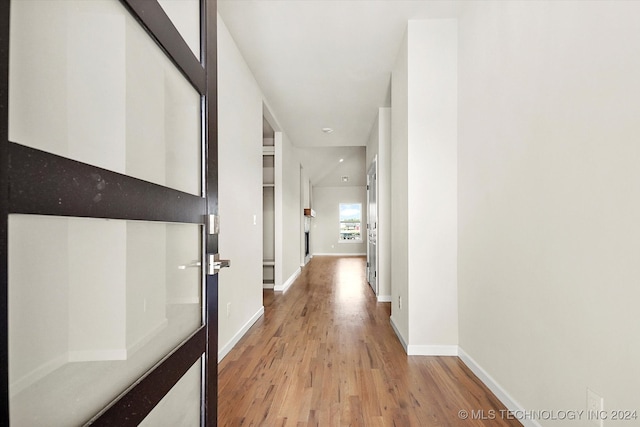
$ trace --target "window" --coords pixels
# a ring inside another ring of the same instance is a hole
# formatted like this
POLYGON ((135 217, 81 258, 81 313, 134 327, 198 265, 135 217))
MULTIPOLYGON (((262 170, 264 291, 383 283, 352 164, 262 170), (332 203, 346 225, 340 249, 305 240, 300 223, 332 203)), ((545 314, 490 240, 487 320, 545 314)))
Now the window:
POLYGON ((359 203, 339 203, 339 215, 340 235, 339 242, 362 242, 361 221, 362 223, 362 205, 359 203))

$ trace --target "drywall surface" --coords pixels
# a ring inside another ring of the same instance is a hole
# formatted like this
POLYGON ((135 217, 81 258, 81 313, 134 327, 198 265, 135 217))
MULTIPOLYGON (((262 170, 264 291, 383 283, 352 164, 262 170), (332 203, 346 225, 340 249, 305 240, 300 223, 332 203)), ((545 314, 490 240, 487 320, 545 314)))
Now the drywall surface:
POLYGON ((376 158, 377 162, 377 245, 378 258, 377 263, 378 296, 380 300, 391 300, 391 230, 392 226, 391 219, 391 107, 381 107, 378 112, 366 148, 367 169, 376 158))
POLYGON ((407 306, 409 288, 408 277, 408 236, 409 228, 407 212, 408 206, 408 99, 408 51, 407 38, 405 33, 392 74, 391 150, 391 267, 392 294, 391 315, 391 321, 404 344, 409 340, 409 318, 407 306))
POLYGON ((220 17, 218 17, 218 83, 219 139, 219 212, 221 220, 219 247, 222 258, 231 259, 231 267, 219 273, 219 346, 223 349, 262 307, 263 216, 262 161, 262 111, 263 99, 261 91, 220 17))
POLYGON ((409 20, 407 34, 401 46, 392 76, 391 145, 391 244, 392 322, 409 354, 456 354, 458 341, 457 281, 457 20, 409 20))
MULTIPOLYGON (((276 286, 282 285, 300 269, 301 251, 301 232, 303 213, 301 207, 301 175, 300 162, 287 135, 282 133, 281 169, 275 168, 282 171, 281 190, 282 222, 281 226, 282 234, 282 260, 280 264, 282 269, 282 281, 280 284, 276 279, 276 286)), ((278 188, 278 182, 276 182, 276 192, 278 188)))
POLYGON ((452 19, 412 20, 408 23, 408 203, 406 214, 408 218, 409 354, 456 354, 458 341, 457 286, 457 21, 452 19))
POLYGON ((316 217, 311 220, 311 246, 313 255, 361 255, 366 254, 366 187, 314 187, 313 195, 316 217), (363 238, 360 242, 340 242, 339 203, 359 203, 362 208, 362 217, 361 230, 363 238))
POLYGON ((392 293, 391 288, 392 284, 391 279, 391 230, 392 226, 391 213, 391 108, 386 107, 379 109, 379 114, 378 125, 379 131, 378 146, 377 173, 378 195, 377 199, 378 209, 378 229, 377 236, 378 258, 378 296, 386 300, 390 299, 392 293))
MULTIPOLYGON (((459 280, 460 346, 527 410, 585 410, 587 386, 603 397, 605 410, 638 410, 638 384, 640 377, 639 311, 640 243, 640 143, 640 102, 640 26, 636 25, 640 7, 638 2, 468 2, 460 21, 459 88, 459 280)), ((604 425, 632 425, 638 421, 608 421, 604 425)), ((566 421, 540 421, 543 426, 567 425, 566 421)))

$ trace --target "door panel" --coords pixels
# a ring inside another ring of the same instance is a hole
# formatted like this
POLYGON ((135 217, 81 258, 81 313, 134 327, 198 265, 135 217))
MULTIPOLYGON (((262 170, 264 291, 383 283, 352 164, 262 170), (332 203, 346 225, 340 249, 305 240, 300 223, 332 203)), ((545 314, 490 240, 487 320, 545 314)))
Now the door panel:
POLYGON ((201 96, 122 5, 112 0, 75 1, 23 0, 13 2, 11 14, 9 139, 14 142, 85 163, 196 195, 201 197, 201 96))
POLYGON ((80 424, 134 426, 146 420, 147 425, 178 425, 167 417, 177 407, 181 425, 215 425, 217 397, 217 275, 204 275, 205 255, 217 253, 217 236, 204 229, 207 214, 217 214, 216 9, 214 0, 189 0, 191 15, 196 1, 202 17, 199 37, 203 60, 196 59, 192 33, 189 46, 156 0, 16 0, 0 3, 0 206, 0 288, 0 350, 0 425, 75 425, 80 424))
POLYGON ((26 215, 11 215, 9 222, 9 369, 12 425, 21 426, 79 425, 88 420, 201 326, 201 226, 194 224, 185 224, 26 215), (35 252, 38 256, 37 267, 33 261, 35 252), (52 247, 56 250, 43 251, 42 247, 52 247))

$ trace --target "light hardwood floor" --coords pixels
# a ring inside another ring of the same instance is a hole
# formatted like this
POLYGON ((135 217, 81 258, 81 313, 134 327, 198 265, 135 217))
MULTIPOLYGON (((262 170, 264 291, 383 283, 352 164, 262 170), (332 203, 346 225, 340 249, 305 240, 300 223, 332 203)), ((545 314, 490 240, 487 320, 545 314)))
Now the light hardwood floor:
POLYGON ((314 257, 297 280, 285 294, 264 291, 265 314, 219 364, 219 396, 218 417, 220 426, 462 426, 521 426, 516 420, 500 416, 504 408, 496 398, 457 357, 407 356, 390 325, 390 303, 378 303, 365 278, 365 260, 361 257, 314 257), (458 414, 462 410, 484 412, 485 420, 461 419, 458 414), (496 419, 490 420, 492 411, 496 419))

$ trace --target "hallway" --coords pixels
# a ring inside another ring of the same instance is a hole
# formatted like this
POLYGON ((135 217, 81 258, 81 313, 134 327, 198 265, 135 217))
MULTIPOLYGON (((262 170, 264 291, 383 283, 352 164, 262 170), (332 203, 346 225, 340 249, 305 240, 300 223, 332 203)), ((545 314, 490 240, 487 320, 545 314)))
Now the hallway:
POLYGON ((390 303, 378 303, 365 279, 365 259, 361 257, 324 257, 316 256, 303 270, 301 275, 285 294, 264 291, 265 314, 226 357, 219 363, 219 393, 218 418, 220 426, 409 426, 521 426, 517 421, 501 415, 505 409, 500 403, 457 357, 407 356, 390 325, 390 303), (485 420, 461 419, 458 414, 462 410, 483 412, 485 420), (495 419, 487 420, 494 413, 495 419))

